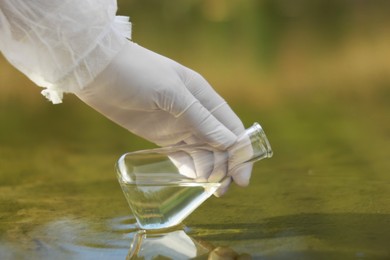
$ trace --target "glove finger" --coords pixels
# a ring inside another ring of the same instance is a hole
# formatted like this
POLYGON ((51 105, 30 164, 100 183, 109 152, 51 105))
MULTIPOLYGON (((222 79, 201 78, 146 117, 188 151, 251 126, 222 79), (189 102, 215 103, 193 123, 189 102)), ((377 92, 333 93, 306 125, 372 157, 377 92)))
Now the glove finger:
POLYGON ((229 176, 228 178, 226 178, 222 181, 221 185, 214 194, 216 197, 220 197, 224 195, 227 191, 232 180, 229 176))
MULTIPOLYGON (((205 148, 197 148, 196 150, 188 151, 191 156, 193 160, 193 162, 195 166, 197 178, 199 180, 207 181, 214 167, 214 157, 212 149, 207 149, 207 147, 203 147, 205 148)), ((186 139, 183 141, 187 144, 199 144, 200 140, 196 137, 192 136, 186 139)))
POLYGON ((247 163, 242 165, 232 170, 229 174, 232 178, 235 183, 239 186, 244 187, 248 186, 249 184, 250 179, 253 166, 253 163, 247 163))
POLYGON ((200 141, 200 142, 210 144, 210 145, 223 150, 235 143, 237 136, 219 121, 198 101, 194 102, 180 115, 178 119, 182 121, 182 124, 189 125, 193 133, 200 141))
MULTIPOLYGON (((201 177, 206 178, 208 182, 216 183, 221 181, 227 174, 228 170, 228 152, 224 151, 218 151, 214 149, 210 149, 208 152, 206 148, 201 150, 196 153, 191 153, 194 159, 194 163, 197 170, 197 176, 201 177)), ((198 144, 201 142, 197 137, 193 136, 186 139, 184 143, 191 144, 198 144)))
POLYGON ((249 160, 253 155, 253 149, 250 140, 246 134, 241 134, 238 138, 236 143, 229 148, 229 175, 232 176, 235 183, 240 186, 246 186, 249 184, 249 180, 251 175, 252 165, 251 163, 241 164, 244 162, 249 160))
POLYGON ((228 153, 226 152, 221 151, 218 151, 214 152, 214 168, 211 174, 208 179, 209 182, 213 182, 214 183, 219 182, 227 175, 228 169, 228 153))
POLYGON ((192 151, 190 154, 193 159, 196 171, 197 179, 201 181, 206 181, 209 177, 213 169, 213 154, 211 151, 203 150, 195 150, 197 151, 192 151))
POLYGON ((211 111, 212 114, 223 124, 235 134, 238 136, 244 132, 245 128, 242 122, 238 117, 233 111, 229 105, 225 102, 211 111))
POLYGON ((180 174, 187 177, 192 179, 196 179, 196 171, 193 159, 189 154, 183 151, 179 151, 181 152, 175 152, 168 155, 171 161, 177 168, 180 174))
POLYGON ((207 109, 211 112, 214 116, 218 120, 230 130, 238 136, 240 134, 245 130, 243 125, 241 121, 226 102, 199 73, 189 69, 186 69, 185 73, 186 77, 185 84, 194 97, 207 109))
POLYGON ((212 115, 208 109, 204 107, 201 103, 187 88, 182 82, 178 82, 178 80, 172 80, 172 82, 164 82, 159 88, 155 95, 155 102, 158 108, 169 113, 177 119, 177 125, 185 127, 189 129, 190 133, 200 139, 202 142, 221 149, 225 149, 231 145, 236 141, 237 136, 227 128, 212 115))

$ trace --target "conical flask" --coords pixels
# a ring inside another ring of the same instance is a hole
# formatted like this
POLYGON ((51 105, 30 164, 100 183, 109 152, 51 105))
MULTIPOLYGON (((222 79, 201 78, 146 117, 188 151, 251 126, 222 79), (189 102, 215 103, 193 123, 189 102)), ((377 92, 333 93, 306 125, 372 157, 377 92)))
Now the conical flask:
POLYGON ((259 124, 255 123, 252 127, 248 128, 229 149, 224 151, 205 145, 184 145, 153 149, 127 153, 121 156, 116 165, 118 179, 128 203, 141 229, 162 229, 178 225, 217 190, 224 178, 230 174, 234 168, 246 163, 251 163, 258 160, 271 157, 273 152, 264 131, 259 124))

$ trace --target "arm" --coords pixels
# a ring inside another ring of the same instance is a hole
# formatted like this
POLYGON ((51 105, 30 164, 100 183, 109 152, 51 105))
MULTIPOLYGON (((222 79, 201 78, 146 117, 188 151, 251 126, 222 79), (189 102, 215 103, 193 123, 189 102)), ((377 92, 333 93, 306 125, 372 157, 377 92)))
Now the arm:
MULTIPOLYGON (((54 103, 61 102, 63 92, 70 92, 75 94, 86 103, 119 125, 148 140, 162 146, 190 143, 206 143, 222 149, 228 149, 237 140, 237 136, 245 130, 240 120, 227 104, 213 89, 201 75, 167 58, 146 49, 125 39, 130 35, 130 27, 123 19, 115 17, 116 2, 109 0, 37 0, 33 1, 13 0, 2 0, 0 17, 1 25, 0 32, 3 39, 0 44, 1 50, 11 63, 39 85, 46 88, 43 93, 54 103)), ((216 195, 223 195, 232 179, 241 186, 246 186, 249 181, 252 165, 248 165, 231 174, 232 178, 228 177, 216 195)))
POLYGON ((32 1, 20 0, 0 0, 0 50, 8 61, 39 86, 46 89, 41 93, 54 103, 60 103, 64 92, 74 92, 82 88, 93 80, 109 63, 123 47, 130 35, 131 28, 127 17, 115 17, 117 6, 115 0, 36 0, 32 1))

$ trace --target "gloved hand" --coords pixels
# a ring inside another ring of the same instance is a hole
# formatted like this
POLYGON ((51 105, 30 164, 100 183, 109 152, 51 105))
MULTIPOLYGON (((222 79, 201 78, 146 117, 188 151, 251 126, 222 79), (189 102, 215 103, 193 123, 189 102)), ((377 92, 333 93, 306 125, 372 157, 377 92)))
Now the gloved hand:
MULTIPOLYGON (((133 133, 146 139, 160 146, 168 146, 182 144, 205 143, 222 150, 226 150, 236 142, 237 138, 244 130, 244 126, 240 120, 227 104, 213 89, 201 75, 172 60, 157 54, 130 41, 104 71, 90 84, 83 89, 75 93, 83 101, 116 123, 124 127, 133 133)), ((248 185, 253 165, 249 164, 228 173, 239 186, 244 186, 248 185)), ((215 195, 220 196, 225 193, 232 179, 227 177, 215 195)), ((222 174, 217 175, 227 175, 227 170, 222 174)))

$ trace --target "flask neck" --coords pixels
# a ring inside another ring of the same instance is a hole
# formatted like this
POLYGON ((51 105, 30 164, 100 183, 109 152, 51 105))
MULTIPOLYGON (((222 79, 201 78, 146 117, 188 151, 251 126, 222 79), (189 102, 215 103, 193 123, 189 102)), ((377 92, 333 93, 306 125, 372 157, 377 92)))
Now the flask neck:
POLYGON ((254 123, 251 127, 246 129, 244 133, 240 135, 237 141, 230 150, 230 155, 233 162, 234 166, 238 166, 239 164, 258 161, 259 160, 272 157, 273 153, 272 149, 263 129, 258 123, 254 123))
POLYGON ((252 127, 248 128, 245 132, 245 134, 249 137, 251 144, 253 152, 253 157, 249 160, 252 161, 256 161, 261 159, 270 158, 273 156, 273 151, 266 135, 265 134, 264 130, 262 128, 258 123, 254 123, 252 127))

